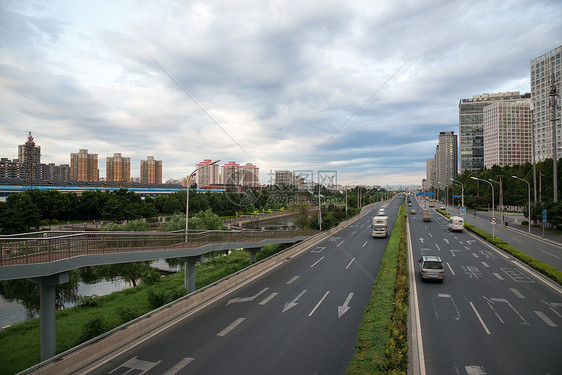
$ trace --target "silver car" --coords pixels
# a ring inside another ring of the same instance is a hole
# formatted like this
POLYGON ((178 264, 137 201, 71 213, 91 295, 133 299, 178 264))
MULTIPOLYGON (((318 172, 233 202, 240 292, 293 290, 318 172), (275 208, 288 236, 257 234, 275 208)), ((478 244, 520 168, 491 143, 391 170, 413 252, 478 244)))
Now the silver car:
POLYGON ((419 269, 420 275, 422 280, 428 280, 430 279, 443 281, 445 276, 444 267, 443 263, 440 257, 436 256, 422 256, 419 260, 419 269))

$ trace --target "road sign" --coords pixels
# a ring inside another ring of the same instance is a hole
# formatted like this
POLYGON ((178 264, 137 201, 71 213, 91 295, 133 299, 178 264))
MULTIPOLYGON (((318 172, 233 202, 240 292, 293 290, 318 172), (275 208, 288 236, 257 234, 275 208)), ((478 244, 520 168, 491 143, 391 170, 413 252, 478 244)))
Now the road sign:
POLYGON ((547 209, 543 209, 542 211, 542 215, 543 219, 542 219, 545 224, 547 221, 547 209))
POLYGON ((491 217, 490 220, 491 224, 496 224, 497 222, 497 218, 495 217, 491 217))
POLYGON ((466 207, 460 207, 460 213, 461 215, 465 215, 466 213, 466 207))

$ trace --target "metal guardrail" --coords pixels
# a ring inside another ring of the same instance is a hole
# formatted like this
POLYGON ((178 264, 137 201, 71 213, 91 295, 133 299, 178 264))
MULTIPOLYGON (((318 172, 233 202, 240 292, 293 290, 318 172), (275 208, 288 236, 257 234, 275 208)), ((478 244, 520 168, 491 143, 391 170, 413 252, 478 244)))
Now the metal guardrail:
POLYGON ((280 239, 314 235, 319 232, 314 230, 276 230, 272 231, 262 230, 253 231, 245 230, 241 231, 189 231, 187 243, 185 232, 165 233, 159 232, 50 232, 28 233, 24 235, 0 236, 0 266, 8 266, 46 263, 79 256, 104 254, 194 248, 216 243, 238 243, 257 242, 269 239, 280 239))

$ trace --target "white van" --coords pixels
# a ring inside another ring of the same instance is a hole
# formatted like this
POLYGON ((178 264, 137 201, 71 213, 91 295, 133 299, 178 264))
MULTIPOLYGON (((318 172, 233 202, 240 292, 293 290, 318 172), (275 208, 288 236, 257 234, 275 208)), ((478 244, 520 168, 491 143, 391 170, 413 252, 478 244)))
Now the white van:
POLYGON ((456 216, 451 216, 449 219, 448 225, 448 229, 452 231, 463 231, 464 227, 464 222, 463 218, 456 216))
POLYGON ((388 227, 388 217, 386 216, 375 216, 372 221, 372 226, 371 224, 372 232, 372 236, 375 237, 387 237, 388 227))

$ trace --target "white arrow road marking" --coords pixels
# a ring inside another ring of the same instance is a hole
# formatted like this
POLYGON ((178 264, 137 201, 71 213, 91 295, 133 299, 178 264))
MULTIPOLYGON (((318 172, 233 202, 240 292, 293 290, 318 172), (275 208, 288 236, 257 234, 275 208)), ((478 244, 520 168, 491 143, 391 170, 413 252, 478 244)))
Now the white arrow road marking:
POLYGON ((282 311, 282 313, 290 309, 298 304, 296 301, 306 293, 307 290, 303 290, 302 292, 290 302, 286 302, 282 311))
POLYGON ((238 318, 238 319, 222 330, 221 332, 217 333, 217 336, 224 336, 230 332, 240 324, 247 319, 245 318, 238 318))
POLYGON ((446 244, 449 244, 449 240, 447 239, 443 239, 444 242, 446 242, 446 244))
POLYGON ((232 303, 248 302, 253 300, 259 296, 260 295, 266 292, 269 288, 269 287, 264 288, 264 289, 253 296, 247 297, 237 297, 228 301, 227 306, 232 303))
POLYGON ((349 305, 348 307, 350 301, 354 294, 355 293, 349 293, 349 294, 344 302, 342 306, 338 306, 338 318, 339 318, 347 312, 350 308, 349 305))
POLYGON ((424 239, 420 237, 419 240, 422 244, 424 243, 424 239))
POLYGON ((471 245, 477 241, 475 240, 467 240, 466 242, 470 245, 471 245))
POLYGON ((312 315, 320 305, 327 296, 329 293, 329 291, 328 290, 325 294, 313 309, 308 315, 309 317, 312 316, 312 315))
POLYGON ((545 303, 545 304, 550 307, 548 308, 559 317, 562 317, 562 315, 557 311, 559 307, 562 307, 562 303, 556 302, 550 302, 542 301, 541 299, 541 302, 545 303))
POLYGON ((459 250, 451 249, 450 251, 453 257, 455 257, 455 253, 453 252, 461 252, 461 250, 459 250))
POLYGON ((453 307, 455 311, 457 316, 456 315, 455 320, 460 320, 461 315, 459 310, 457 307, 455 302, 453 298, 450 294, 445 294, 439 293, 438 296, 440 298, 445 298, 450 299, 451 304, 453 307))
POLYGON ((465 369, 467 373, 467 375, 487 375, 487 373, 483 367, 475 365, 470 365, 472 366, 465 366, 465 369))

